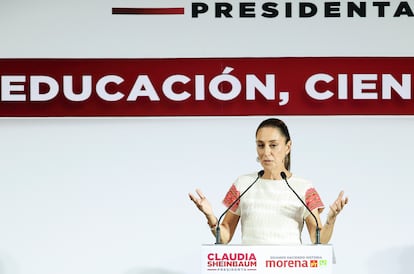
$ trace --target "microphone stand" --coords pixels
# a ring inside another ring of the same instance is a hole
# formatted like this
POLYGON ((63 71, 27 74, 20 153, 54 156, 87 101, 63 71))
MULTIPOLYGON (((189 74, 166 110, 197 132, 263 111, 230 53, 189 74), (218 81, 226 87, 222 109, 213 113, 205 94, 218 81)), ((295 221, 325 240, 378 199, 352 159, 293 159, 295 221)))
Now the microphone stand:
POLYGON ((318 221, 316 217, 313 213, 305 203, 296 192, 289 184, 287 180, 287 176, 286 176, 285 172, 282 171, 280 174, 282 178, 286 183, 287 185, 301 202, 310 213, 312 215, 316 222, 316 240, 315 244, 320 244, 320 229, 318 221))
POLYGON ((242 192, 238 198, 233 201, 227 209, 223 212, 219 218, 215 229, 216 235, 216 243, 214 244, 220 244, 221 241, 220 236, 220 224, 221 220, 223 217, 241 198, 258 180, 259 178, 263 176, 264 172, 263 170, 262 170, 258 172, 258 176, 257 177, 253 182, 254 183, 250 184, 248 188, 242 192))

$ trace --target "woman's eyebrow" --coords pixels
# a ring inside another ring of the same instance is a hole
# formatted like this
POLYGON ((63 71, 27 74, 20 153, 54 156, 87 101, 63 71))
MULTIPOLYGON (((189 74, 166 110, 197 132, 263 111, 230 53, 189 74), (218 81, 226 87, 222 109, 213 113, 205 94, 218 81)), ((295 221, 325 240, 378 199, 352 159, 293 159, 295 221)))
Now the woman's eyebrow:
MULTIPOLYGON (((255 142, 257 143, 261 142, 259 143, 265 143, 266 141, 258 140, 255 142)), ((274 139, 276 140, 271 140, 267 141, 268 142, 278 142, 278 140, 274 139)))

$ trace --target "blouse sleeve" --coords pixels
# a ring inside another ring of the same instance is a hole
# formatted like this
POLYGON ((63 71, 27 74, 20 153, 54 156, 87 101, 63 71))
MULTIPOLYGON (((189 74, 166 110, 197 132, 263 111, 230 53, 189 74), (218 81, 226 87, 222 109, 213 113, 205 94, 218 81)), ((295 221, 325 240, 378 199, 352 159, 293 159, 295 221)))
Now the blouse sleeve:
MULTIPOLYGON (((223 200, 223 204, 228 208, 240 195, 240 193, 239 191, 233 183, 232 185, 225 196, 223 200)), ((240 201, 240 200, 236 202, 230 209, 232 212, 237 214, 237 211, 239 207, 240 201)))
POLYGON ((305 196, 305 200, 306 204, 312 212, 314 209, 318 209, 320 213, 321 212, 322 212, 324 208, 324 205, 318 193, 315 188, 309 188, 306 192, 305 196))

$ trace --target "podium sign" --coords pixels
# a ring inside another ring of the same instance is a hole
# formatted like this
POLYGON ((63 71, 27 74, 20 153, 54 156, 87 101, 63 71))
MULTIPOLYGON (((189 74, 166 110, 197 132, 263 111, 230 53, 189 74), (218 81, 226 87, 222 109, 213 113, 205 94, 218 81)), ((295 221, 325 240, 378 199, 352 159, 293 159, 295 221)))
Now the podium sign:
POLYGON ((333 261, 333 247, 330 245, 266 245, 202 245, 202 274, 225 273, 242 273, 246 272, 258 274, 274 273, 283 274, 297 274, 304 273, 309 274, 313 273, 324 274, 331 274, 333 261))

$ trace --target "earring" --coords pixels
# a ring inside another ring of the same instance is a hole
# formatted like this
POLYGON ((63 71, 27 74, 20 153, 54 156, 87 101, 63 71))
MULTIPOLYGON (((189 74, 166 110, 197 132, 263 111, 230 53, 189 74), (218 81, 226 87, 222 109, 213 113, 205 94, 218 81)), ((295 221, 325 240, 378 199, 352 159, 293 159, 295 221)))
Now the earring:
POLYGON ((260 162, 260 160, 258 156, 256 159, 257 162, 260 162))

